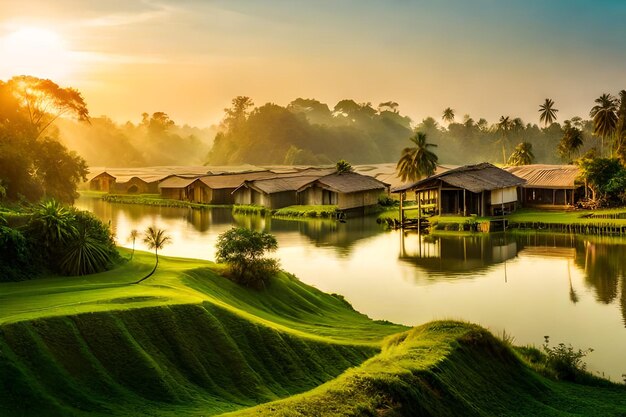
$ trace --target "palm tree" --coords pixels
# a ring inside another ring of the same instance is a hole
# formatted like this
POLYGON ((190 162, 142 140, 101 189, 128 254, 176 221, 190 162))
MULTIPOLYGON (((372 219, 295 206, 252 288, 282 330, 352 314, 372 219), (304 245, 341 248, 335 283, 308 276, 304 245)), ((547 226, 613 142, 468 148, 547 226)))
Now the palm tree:
POLYGON ((544 104, 539 106, 540 118, 540 122, 544 122, 544 128, 556 121, 556 114, 558 111, 558 109, 553 108, 554 104, 555 104, 553 100, 546 98, 544 104))
POLYGON ((134 256, 135 246, 136 239, 138 236, 139 235, 137 230, 136 229, 132 229, 134 230, 131 230, 129 236, 128 241, 132 241, 133 246, 131 255, 130 260, 132 260, 134 256))
POLYGON ((165 245, 171 243, 171 237, 167 235, 165 230, 156 228, 155 226, 149 226, 144 233, 144 237, 143 242, 147 245, 149 249, 154 249, 155 251, 156 262, 154 267, 152 271, 147 275, 135 283, 136 284, 140 283, 151 276, 156 271, 158 264, 159 259, 158 256, 158 250, 163 249, 165 245))
POLYGON ((416 145, 416 147, 403 149, 401 156, 396 167, 398 174, 403 182, 410 181, 417 181, 423 177, 432 175, 436 169, 438 158, 429 148, 438 146, 427 142, 427 137, 425 133, 420 132, 416 132, 414 136, 408 139, 416 145))
POLYGON ((616 127, 616 141, 615 150, 616 154, 622 163, 626 165, 626 90, 621 90, 619 94, 619 107, 617 111, 618 121, 616 127))
POLYGON ((497 130, 501 132, 501 137, 499 141, 502 146, 503 164, 506 164, 506 143, 508 139, 509 132, 513 129, 514 123, 509 116, 501 116, 501 117, 497 126, 497 130))
POLYGON ((532 151, 532 145, 528 142, 522 142, 517 145, 514 151, 508 160, 508 164, 513 166, 526 165, 531 164, 535 157, 532 151))
POLYGON ((454 110, 452 108, 448 107, 443 111, 442 120, 448 123, 450 123, 454 122, 455 116, 454 110))
POLYGON ((594 131, 593 133, 601 138, 601 156, 604 156, 604 142, 605 138, 610 137, 615 131, 618 123, 617 108, 618 104, 616 98, 609 94, 605 93, 595 100, 596 105, 590 110, 590 115, 593 119, 594 127, 594 131))
POLYGON ((75 224, 75 216, 71 211, 56 200, 49 200, 39 204, 33 209, 31 218, 28 224, 28 228, 35 237, 44 243, 44 247, 48 250, 55 250, 72 240, 76 236, 77 232, 75 224))
POLYGON ((575 152, 579 153, 580 149, 584 143, 583 135, 581 130, 573 125, 569 120, 566 120, 564 124, 564 134, 558 146, 558 151, 561 157, 567 161, 571 160, 571 154, 575 152))

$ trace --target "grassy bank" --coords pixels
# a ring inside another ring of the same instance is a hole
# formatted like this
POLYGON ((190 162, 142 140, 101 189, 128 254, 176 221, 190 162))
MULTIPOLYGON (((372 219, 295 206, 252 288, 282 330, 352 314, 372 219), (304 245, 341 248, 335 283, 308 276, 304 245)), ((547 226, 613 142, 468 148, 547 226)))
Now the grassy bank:
POLYGON ((555 381, 544 378, 524 365, 517 354, 485 330, 477 326, 459 322, 433 322, 389 338, 384 345, 381 353, 358 367, 349 370, 339 377, 307 393, 230 414, 227 416, 312 416, 489 416, 496 415, 519 416, 621 416, 626 412, 626 388, 617 385, 589 386, 555 381))
POLYGON ((295 218, 334 218, 338 215, 337 206, 321 205, 317 206, 305 205, 296 205, 274 210, 262 206, 254 205, 235 205, 233 208, 233 214, 271 215, 272 217, 295 218))
POLYGON ((626 390, 606 383, 601 388, 548 380, 531 369, 509 347, 478 326, 455 322, 435 322, 410 330, 402 326, 372 320, 354 310, 342 297, 323 293, 282 272, 263 291, 244 288, 223 277, 223 266, 200 260, 162 257, 156 274, 140 285, 130 285, 153 267, 153 254, 137 251, 134 260, 112 271, 85 277, 54 277, 24 282, 0 284, 0 416, 9 416, 92 416, 210 416, 233 411, 237 415, 315 416, 508 415, 621 415, 626 412, 626 390))
POLYGON ((80 195, 85 197, 102 199, 103 200, 111 203, 144 205, 148 206, 192 208, 200 209, 213 208, 225 208, 232 207, 229 205, 215 205, 196 203, 187 201, 163 198, 158 194, 112 194, 94 191, 81 191, 80 195))

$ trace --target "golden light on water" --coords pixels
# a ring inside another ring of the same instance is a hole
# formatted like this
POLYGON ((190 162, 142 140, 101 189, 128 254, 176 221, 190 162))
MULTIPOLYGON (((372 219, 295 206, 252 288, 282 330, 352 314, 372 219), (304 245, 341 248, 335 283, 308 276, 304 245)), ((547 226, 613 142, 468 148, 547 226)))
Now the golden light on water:
POLYGON ((57 80, 65 80, 72 71, 72 54, 63 38, 57 32, 42 28, 25 26, 16 29, 0 38, 0 54, 3 58, 0 62, 0 79, 7 79, 13 76, 22 74, 57 80))

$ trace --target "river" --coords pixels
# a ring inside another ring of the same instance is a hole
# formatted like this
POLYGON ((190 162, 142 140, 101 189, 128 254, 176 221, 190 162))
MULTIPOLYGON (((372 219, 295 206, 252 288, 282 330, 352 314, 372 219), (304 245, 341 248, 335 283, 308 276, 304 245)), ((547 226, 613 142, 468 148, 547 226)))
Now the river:
MULTIPOLYGON (((550 336, 551 345, 563 342, 584 349, 591 347, 595 350, 585 358, 589 370, 619 382, 626 371, 626 240, 536 233, 469 236, 433 236, 385 230, 370 217, 350 219, 343 223, 327 220, 293 221, 231 214, 231 209, 198 210, 108 203, 98 199, 80 197, 75 206, 92 212, 105 222, 110 222, 120 246, 132 247, 127 237, 132 229, 143 230, 151 224, 166 229, 174 242, 161 252, 166 255, 214 260, 216 236, 235 225, 271 232, 278 240, 279 248, 275 255, 283 269, 293 273, 303 281, 326 292, 342 294, 358 310, 372 317, 414 326, 435 319, 458 319, 478 323, 501 335, 503 331, 515 337, 514 344, 542 346, 545 334, 550 336)), ((136 248, 145 250, 138 239, 136 248)))

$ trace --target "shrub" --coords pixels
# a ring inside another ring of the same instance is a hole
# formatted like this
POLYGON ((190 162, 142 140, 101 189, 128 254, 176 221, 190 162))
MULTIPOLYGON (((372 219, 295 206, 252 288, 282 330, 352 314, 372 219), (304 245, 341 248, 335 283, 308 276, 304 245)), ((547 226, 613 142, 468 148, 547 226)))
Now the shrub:
POLYGON ((279 270, 278 260, 265 258, 265 253, 275 251, 277 247, 277 242, 274 236, 265 232, 258 232, 243 228, 234 227, 218 236, 216 257, 218 262, 226 263, 229 268, 229 273, 234 280, 243 285, 256 288, 263 288, 272 276, 279 270))
POLYGON ((593 351, 593 349, 581 350, 582 349, 575 350, 572 346, 561 343, 554 347, 549 347, 549 336, 544 336, 545 338, 543 349, 547 357, 546 362, 547 367, 553 371, 554 375, 557 379, 575 381, 580 374, 585 373, 586 365, 583 361, 584 357, 593 351))
POLYGON ((380 194, 378 198, 378 204, 383 207, 395 207, 399 206, 399 200, 395 199, 390 196, 386 194, 380 194))
POLYGON ((31 253, 29 243, 22 233, 14 229, 4 226, 0 224, 0 281, 19 281, 29 278, 35 270, 34 262, 31 262, 31 253))

